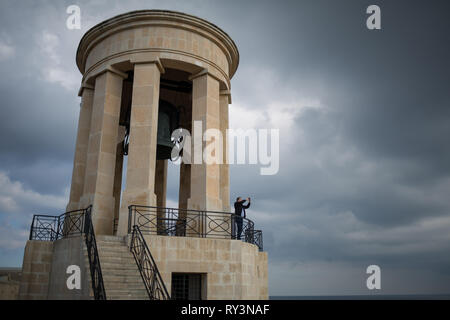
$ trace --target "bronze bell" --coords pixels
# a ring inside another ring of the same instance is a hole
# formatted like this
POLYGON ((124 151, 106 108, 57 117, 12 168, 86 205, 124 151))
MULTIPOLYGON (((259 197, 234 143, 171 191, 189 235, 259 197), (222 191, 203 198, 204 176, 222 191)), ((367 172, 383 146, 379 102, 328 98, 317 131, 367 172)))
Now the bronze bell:
POLYGON ((174 143, 171 139, 171 135, 174 130, 178 128, 179 114, 177 108, 171 104, 164 100, 160 100, 159 103, 158 119, 157 140, 157 145, 156 158, 159 160, 171 159, 171 153, 174 143))

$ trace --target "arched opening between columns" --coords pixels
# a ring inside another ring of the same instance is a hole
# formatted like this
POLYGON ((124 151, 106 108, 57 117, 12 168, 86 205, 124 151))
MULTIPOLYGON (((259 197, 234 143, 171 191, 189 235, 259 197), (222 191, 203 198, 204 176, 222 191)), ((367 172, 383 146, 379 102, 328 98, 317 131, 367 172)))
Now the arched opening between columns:
MULTIPOLYGON (((171 129, 180 127, 191 131, 192 127, 191 123, 192 115, 192 81, 189 80, 190 72, 167 68, 160 78, 159 103, 159 111, 168 110, 177 111, 169 114, 171 129)), ((155 181, 156 206, 161 207, 174 207, 183 209, 187 209, 187 205, 190 194, 190 165, 186 164, 175 164, 162 152, 158 149, 156 156, 155 181)), ((117 229, 121 203, 121 195, 126 186, 127 160, 127 147, 131 116, 133 88, 133 82, 134 76, 132 70, 127 72, 128 76, 123 83, 116 157, 116 164, 114 184, 114 191, 115 207, 114 211, 115 233, 117 229)), ((162 116, 159 113, 158 130, 158 140, 162 140, 167 139, 168 132, 162 132, 160 129, 161 123, 167 123, 166 119, 167 113, 162 116)))

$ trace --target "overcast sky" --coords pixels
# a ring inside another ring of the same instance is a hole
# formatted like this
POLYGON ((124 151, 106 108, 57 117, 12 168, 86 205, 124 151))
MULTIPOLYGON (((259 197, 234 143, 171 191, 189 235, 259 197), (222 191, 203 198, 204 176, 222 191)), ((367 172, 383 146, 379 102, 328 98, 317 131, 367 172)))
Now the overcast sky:
MULTIPOLYGON (((399 294, 450 293, 450 26, 448 1, 214 1, 210 0, 156 1, 23 1, 1 0, 0 5, 0 144, 0 267, 21 266, 24 249, 33 213, 62 214, 67 203, 71 177, 80 99, 77 95, 81 77, 75 63, 75 54, 81 36, 92 26, 115 15, 138 9, 167 9, 190 13, 213 22, 227 32, 235 41, 240 52, 240 65, 232 81, 233 103, 230 107, 231 127, 236 128, 280 128, 280 171, 274 176, 261 176, 257 165, 236 165, 231 167, 231 197, 251 195, 253 202, 248 214, 264 232, 264 246, 269 256, 269 295, 302 295, 375 294, 366 288, 366 267, 372 264, 380 265, 382 274, 382 288, 377 294, 399 294), (381 7, 381 30, 371 31, 366 28, 366 7, 375 3, 381 7), (81 30, 67 30, 66 7, 75 3, 81 7, 81 30)), ((171 165, 168 195, 170 204, 177 201, 176 168, 171 165)))

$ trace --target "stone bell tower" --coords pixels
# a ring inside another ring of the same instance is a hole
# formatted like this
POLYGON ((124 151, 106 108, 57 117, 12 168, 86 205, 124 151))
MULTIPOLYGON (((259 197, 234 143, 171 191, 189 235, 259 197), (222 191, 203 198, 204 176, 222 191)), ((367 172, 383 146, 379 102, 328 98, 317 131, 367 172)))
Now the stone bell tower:
MULTIPOLYGON (((239 61, 238 49, 232 39, 214 24, 194 16, 171 11, 141 10, 118 15, 95 26, 85 33, 79 44, 76 57, 77 65, 83 77, 79 94, 81 101, 70 196, 66 211, 81 210, 92 205, 92 223, 98 239, 120 242, 130 236, 135 227, 139 227, 159 269, 162 278, 173 298, 222 299, 252 299, 267 298, 267 254, 262 251, 262 232, 254 229, 253 221, 236 219, 230 212, 229 168, 226 159, 226 148, 222 148, 223 163, 182 163, 180 168, 178 208, 166 208, 167 167, 173 145, 170 134, 176 129, 182 128, 192 132, 194 123, 201 122, 203 131, 212 128, 219 129, 223 138, 223 146, 227 146, 228 107, 231 102, 230 80, 236 72, 239 61), (125 155, 127 159, 125 188, 122 192, 122 176, 125 155), (235 231, 240 222, 240 232, 235 231)), ((107 265, 103 260, 102 250, 99 245, 100 264, 107 265)), ((57 296, 56 283, 49 296, 57 296)), ((58 285, 61 278, 50 275, 58 285)), ((32 228, 30 241, 34 241, 32 228)), ((65 230, 71 226, 65 223, 65 230)))
MULTIPOLYGON (((170 140, 170 130, 179 127, 191 130, 193 121, 201 121, 204 129, 219 128, 226 139, 225 131, 228 127, 228 105, 231 101, 230 90, 230 80, 236 71, 239 60, 237 47, 229 36, 213 24, 192 16, 166 11, 137 11, 115 17, 94 27, 85 34, 80 43, 77 53, 77 64, 84 77, 79 94, 82 98, 69 204, 67 210, 79 209, 93 203, 93 216, 96 232, 100 234, 114 234, 114 221, 119 224, 119 233, 123 234, 127 218, 129 205, 137 203, 151 206, 164 205, 168 153, 163 154, 164 144, 163 134, 170 140), (120 194, 123 155, 128 154, 126 189, 120 194)), ((182 165, 180 177, 180 192, 179 207, 205 210, 230 211, 228 163, 218 165, 182 165)))

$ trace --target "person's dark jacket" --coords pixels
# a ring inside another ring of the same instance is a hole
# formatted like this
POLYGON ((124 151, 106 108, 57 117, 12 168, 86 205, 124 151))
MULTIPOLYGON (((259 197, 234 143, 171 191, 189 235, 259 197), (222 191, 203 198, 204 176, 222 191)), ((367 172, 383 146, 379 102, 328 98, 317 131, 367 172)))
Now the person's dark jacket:
POLYGON ((246 214, 245 209, 247 209, 250 207, 250 203, 249 201, 247 205, 244 205, 244 204, 247 200, 244 199, 240 201, 237 201, 234 203, 235 213, 238 217, 239 216, 246 218, 246 214))

